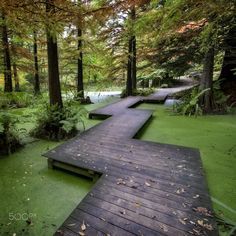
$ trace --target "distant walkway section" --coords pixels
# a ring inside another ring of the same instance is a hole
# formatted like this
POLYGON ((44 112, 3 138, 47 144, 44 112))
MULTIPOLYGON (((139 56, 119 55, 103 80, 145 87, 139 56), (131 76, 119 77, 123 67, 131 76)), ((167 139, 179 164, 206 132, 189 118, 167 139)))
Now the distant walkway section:
POLYGON ((200 155, 197 149, 132 139, 152 116, 152 111, 133 108, 138 104, 145 102, 164 102, 168 95, 187 88, 185 87, 170 89, 163 89, 148 97, 130 97, 91 112, 90 118, 95 117, 108 118, 104 121, 79 135, 73 139, 46 153, 50 167, 64 169, 93 178, 100 177, 93 188, 72 212, 55 233, 55 235, 101 235, 112 236, 141 235, 145 236, 160 235, 178 236, 189 235, 218 235, 216 224, 213 218, 210 198, 204 176, 200 155))

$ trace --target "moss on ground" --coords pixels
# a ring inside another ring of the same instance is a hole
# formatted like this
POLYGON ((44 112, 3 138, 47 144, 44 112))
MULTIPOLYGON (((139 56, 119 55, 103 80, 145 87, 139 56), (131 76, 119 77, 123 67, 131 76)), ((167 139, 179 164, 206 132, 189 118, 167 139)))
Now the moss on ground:
POLYGON ((198 148, 200 149, 203 165, 207 180, 210 193, 212 197, 214 209, 218 216, 225 217, 235 222, 236 222, 236 157, 236 115, 217 115, 193 117, 176 116, 165 107, 160 105, 142 104, 136 108, 150 109, 154 110, 154 116, 151 122, 143 130, 139 136, 140 139, 152 141, 185 146, 198 148))

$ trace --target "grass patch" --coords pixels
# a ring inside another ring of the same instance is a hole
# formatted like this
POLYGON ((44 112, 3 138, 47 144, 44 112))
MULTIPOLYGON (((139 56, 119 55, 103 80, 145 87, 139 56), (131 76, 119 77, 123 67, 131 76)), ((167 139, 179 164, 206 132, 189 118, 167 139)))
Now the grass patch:
POLYGON ((200 149, 202 161, 208 184, 210 193, 213 198, 213 206, 217 215, 230 219, 232 221, 236 222, 236 170, 236 142, 236 115, 215 115, 201 116, 196 118, 192 117, 178 116, 174 115, 163 106, 150 104, 143 104, 137 107, 138 108, 150 109, 154 110, 154 117, 150 124, 143 131, 139 136, 140 139, 158 142, 185 146, 198 148, 200 149))

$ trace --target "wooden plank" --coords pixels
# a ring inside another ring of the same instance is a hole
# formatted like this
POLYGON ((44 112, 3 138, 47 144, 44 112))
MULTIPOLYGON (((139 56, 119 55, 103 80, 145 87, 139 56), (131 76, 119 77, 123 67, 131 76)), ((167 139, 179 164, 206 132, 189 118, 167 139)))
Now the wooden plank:
POLYGON ((90 206, 86 206, 82 205, 84 203, 82 203, 72 212, 71 216, 75 219, 78 219, 82 220, 87 224, 91 225, 94 228, 106 234, 107 235, 119 235, 130 236, 133 234, 128 231, 116 226, 117 225, 112 223, 114 222, 109 221, 109 219, 105 212, 98 212, 90 206))
POLYGON ((111 235, 118 233, 117 235, 124 235, 122 231, 126 231, 133 235, 140 235, 141 232, 144 235, 148 235, 152 236, 157 235, 157 232, 142 225, 133 223, 130 219, 130 216, 128 219, 123 217, 121 213, 116 213, 116 214, 112 212, 107 209, 98 207, 95 205, 90 202, 89 204, 83 201, 79 205, 77 209, 80 209, 88 212, 96 217, 100 218, 107 223, 114 226, 116 230, 112 229, 111 230, 111 235))
POLYGON ((205 235, 218 235, 214 219, 197 211, 198 206, 210 213, 212 209, 206 183, 204 179, 199 151, 195 149, 172 145, 132 139, 152 116, 152 111, 135 109, 130 108, 144 102, 163 102, 173 89, 160 91, 146 98, 138 97, 130 97, 91 112, 90 117, 97 116, 105 118, 110 117, 103 122, 79 135, 66 143, 48 152, 45 156, 49 158, 49 168, 57 167, 91 177, 102 175, 91 191, 70 215, 54 235, 79 235, 82 223, 86 225, 85 235, 188 235, 196 234, 205 235), (214 229, 208 230, 196 223, 202 219, 214 229))
POLYGON ((95 228, 87 222, 86 222, 81 218, 74 218, 71 216, 69 217, 68 217, 66 221, 63 223, 63 227, 60 228, 59 233, 60 231, 63 235, 64 232, 68 232, 68 230, 72 233, 73 231, 73 235, 78 235, 80 232, 80 234, 102 236, 106 235, 106 234, 102 232, 95 228))

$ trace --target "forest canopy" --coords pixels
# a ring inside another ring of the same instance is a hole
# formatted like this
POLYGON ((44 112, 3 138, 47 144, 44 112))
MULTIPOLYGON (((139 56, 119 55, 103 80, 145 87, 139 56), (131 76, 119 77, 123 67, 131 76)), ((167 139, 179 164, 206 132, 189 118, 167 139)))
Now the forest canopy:
POLYGON ((98 84, 111 84, 126 87, 127 95, 132 95, 137 86, 141 86, 151 79, 160 78, 166 80, 194 72, 202 73, 200 84, 200 90, 209 89, 202 98, 201 104, 207 112, 216 108, 213 96, 213 80, 219 80, 222 88, 226 94, 230 94, 230 102, 235 102, 235 93, 231 91, 235 84, 235 1, 191 0, 137 0, 133 1, 79 0, 69 1, 55 0, 35 1, 3 0, 0 5, 1 21, 1 60, 0 64, 1 84, 5 92, 18 91, 26 89, 34 90, 35 95, 49 87, 50 103, 62 105, 61 89, 74 91, 80 97, 84 97, 84 86, 98 84))

